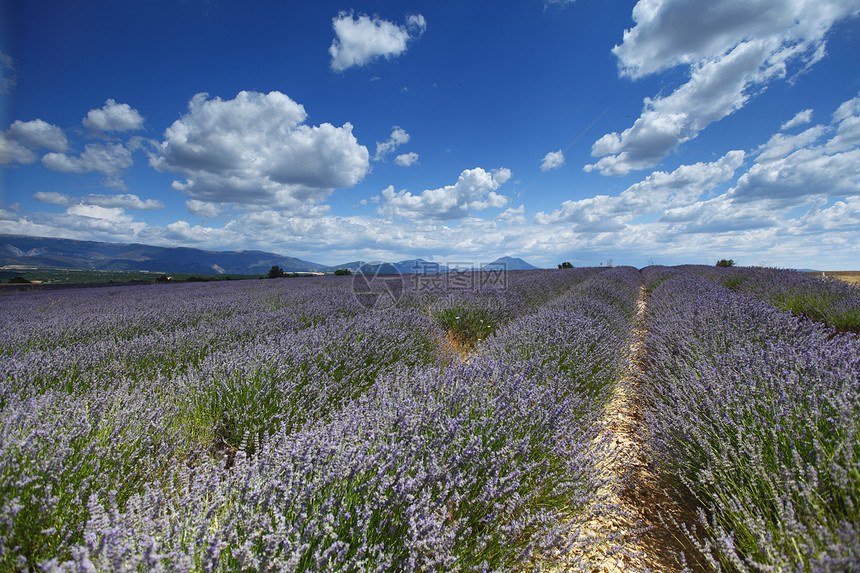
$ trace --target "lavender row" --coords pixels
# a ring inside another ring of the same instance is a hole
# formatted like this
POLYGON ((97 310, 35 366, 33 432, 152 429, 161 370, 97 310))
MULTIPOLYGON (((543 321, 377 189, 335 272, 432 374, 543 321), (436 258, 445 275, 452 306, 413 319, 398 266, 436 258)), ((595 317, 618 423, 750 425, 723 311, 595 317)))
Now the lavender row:
POLYGON ((646 385, 651 408, 647 418, 653 455, 663 469, 678 476, 683 493, 695 499, 699 519, 684 526, 712 569, 747 571, 848 571, 860 567, 860 454, 858 428, 860 417, 860 339, 854 334, 834 335, 829 328, 797 317, 768 304, 675 269, 645 268, 645 283, 654 285, 648 304, 646 385))
POLYGON ((463 364, 405 365, 377 374, 370 387, 329 414, 296 429, 283 421, 276 431, 261 438, 249 436, 234 457, 217 460, 203 454, 173 468, 167 476, 142 487, 125 500, 93 493, 88 503, 82 543, 64 547, 53 564, 67 569, 91 564, 97 570, 163 569, 168 570, 474 570, 514 568, 529 557, 556 550, 563 539, 573 539, 602 482, 595 471, 595 423, 629 340, 629 317, 640 278, 631 268, 604 272, 533 312, 513 318, 482 344, 482 353, 463 364))
POLYGON ((256 281, 235 281, 212 283, 170 284, 107 287, 96 289, 67 289, 37 292, 11 292, 0 295, 0 353, 14 355, 35 350, 45 350, 111 340, 124 341, 152 334, 165 335, 170 332, 192 329, 205 329, 222 321, 242 316, 247 325, 242 331, 291 330, 318 323, 331 317, 356 315, 366 310, 351 294, 349 277, 328 277, 256 281))
POLYGON ((92 321, 89 314, 103 302, 90 296, 93 291, 73 290, 21 300, 13 323, 22 327, 24 343, 2 359, 4 459, 9 462, 1 474, 9 502, 3 511, 6 525, 0 553, 4 562, 21 555, 33 563, 51 547, 68 546, 68 539, 80 539, 88 494, 104 501, 115 488, 119 506, 151 475, 141 468, 158 468, 156 475, 202 446, 206 455, 236 452, 244 439, 259 442, 278 429, 288 435, 293 428, 321 421, 393 369, 434 361, 440 333, 430 317, 388 306, 380 312, 367 312, 350 297, 349 282, 301 291, 270 282, 215 288, 189 288, 164 302, 153 289, 127 288, 108 291, 107 304, 92 321), (118 403, 131 403, 142 419, 158 419, 165 443, 153 460, 153 441, 127 429, 134 424, 114 425, 110 413, 118 403), (46 325, 55 325, 60 336, 48 339, 46 325), (105 449, 107 437, 121 455, 105 449), (113 473, 101 470, 106 462, 116 468, 113 473), (95 473, 102 489, 90 486, 95 473), (50 420, 49 430, 38 425, 50 420), (63 407, 44 410, 51 403, 63 407))
POLYGON ((797 271, 766 268, 724 268, 697 266, 688 266, 680 268, 744 294, 757 298, 797 315, 801 315, 814 320, 824 322, 843 331, 860 332, 860 287, 831 278, 815 276, 797 271))

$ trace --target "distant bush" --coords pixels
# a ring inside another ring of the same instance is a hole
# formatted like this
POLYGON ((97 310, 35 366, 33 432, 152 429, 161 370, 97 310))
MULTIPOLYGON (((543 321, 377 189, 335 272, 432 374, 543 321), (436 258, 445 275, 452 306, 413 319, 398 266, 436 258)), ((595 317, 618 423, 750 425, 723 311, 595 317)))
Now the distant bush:
POLYGON ((155 279, 156 284, 157 283, 165 283, 169 281, 171 279, 165 274, 163 274, 159 276, 155 279))
POLYGON ((565 262, 558 264, 558 268, 561 269, 570 268, 574 268, 574 266, 569 262, 565 261, 565 262))
POLYGON ((341 276, 352 275, 352 271, 349 269, 337 269, 334 271, 334 275, 339 276, 341 276))
POLYGON ((719 267, 731 267, 735 266, 735 264, 734 260, 730 259, 722 259, 718 261, 717 260, 716 266, 719 267))
POLYGON ((10 283, 19 284, 29 284, 31 281, 27 279, 22 276, 16 276, 11 278, 10 278, 8 282, 10 283))
POLYGON ((276 265, 273 265, 268 273, 268 278, 279 278, 285 275, 283 269, 276 265))

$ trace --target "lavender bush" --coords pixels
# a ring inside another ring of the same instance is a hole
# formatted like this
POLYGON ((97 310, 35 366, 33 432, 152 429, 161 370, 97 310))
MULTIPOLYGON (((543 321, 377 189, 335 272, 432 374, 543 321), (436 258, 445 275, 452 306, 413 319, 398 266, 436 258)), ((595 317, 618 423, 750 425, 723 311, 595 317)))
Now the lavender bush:
POLYGON ((629 335, 629 318, 639 279, 634 269, 576 271, 512 273, 506 288, 428 291, 408 281, 403 296, 368 309, 351 297, 349 280, 267 281, 58 291, 4 295, 0 347, 0 490, 0 567, 46 570, 422 570, 515 569, 524 560, 559 548, 593 507, 600 480, 595 473, 595 422, 619 367, 629 335), (453 299, 465 309, 490 309, 495 328, 467 364, 442 359, 439 341, 446 327, 427 310, 453 299))
POLYGON ((699 266, 682 267, 690 272, 749 296, 755 297, 794 314, 826 323, 842 331, 860 332, 860 287, 831 278, 823 278, 796 271, 766 268, 735 268, 723 269, 699 266))
POLYGON ((647 379, 651 406, 648 422, 655 461, 678 477, 679 487, 699 504, 698 523, 686 525, 691 538, 715 570, 764 571, 855 571, 860 565, 860 447, 858 432, 860 409, 860 340, 853 333, 835 336, 829 328, 801 319, 761 301, 739 295, 732 290, 674 269, 649 268, 643 271, 646 283, 656 284, 649 299, 646 342, 648 353, 647 379))

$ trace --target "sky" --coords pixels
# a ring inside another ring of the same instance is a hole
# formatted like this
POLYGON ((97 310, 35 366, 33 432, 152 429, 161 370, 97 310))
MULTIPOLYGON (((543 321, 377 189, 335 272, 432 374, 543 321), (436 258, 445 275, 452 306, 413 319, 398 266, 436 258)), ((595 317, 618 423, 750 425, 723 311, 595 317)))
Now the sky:
POLYGON ((546 268, 567 260, 576 266, 710 264, 727 257, 742 265, 839 270, 860 270, 860 0, 596 0, 289 2, 208 0, 40 1, 11 0, 0 5, 0 233, 223 250, 263 250, 331 265, 357 260, 399 261, 418 257, 445 264, 480 264, 513 255, 546 268))

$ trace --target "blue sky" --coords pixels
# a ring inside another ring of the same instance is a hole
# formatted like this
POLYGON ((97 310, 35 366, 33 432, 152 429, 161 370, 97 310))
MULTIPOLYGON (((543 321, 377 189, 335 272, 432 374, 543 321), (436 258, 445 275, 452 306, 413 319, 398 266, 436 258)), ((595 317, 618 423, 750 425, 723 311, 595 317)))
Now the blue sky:
POLYGON ((658 264, 707 263, 729 257, 741 264, 840 270, 860 267, 860 0, 702 0, 458 2, 229 2, 224 0, 157 2, 5 2, 0 9, 0 232, 91 240, 187 246, 217 250, 260 249, 332 265, 352 260, 399 260, 416 257, 442 262, 486 262, 508 254, 539 265, 658 264))

